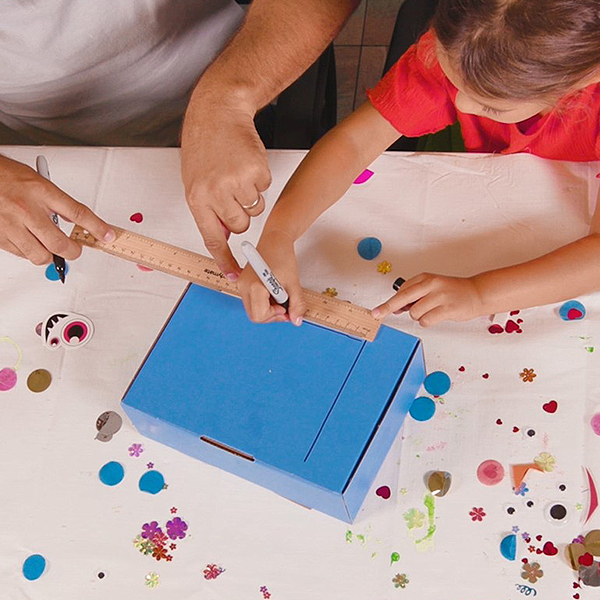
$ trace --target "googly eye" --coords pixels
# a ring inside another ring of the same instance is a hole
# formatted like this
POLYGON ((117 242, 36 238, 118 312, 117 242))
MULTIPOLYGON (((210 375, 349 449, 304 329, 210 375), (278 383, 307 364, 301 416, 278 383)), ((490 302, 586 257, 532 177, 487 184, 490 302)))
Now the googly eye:
POLYGON ((510 504, 506 504, 503 508, 505 513, 510 516, 513 516, 517 511, 514 505, 510 504))
POLYGON ((525 506, 530 509, 534 508, 536 504, 535 500, 531 499, 532 498, 528 498, 524 500, 524 502, 525 506))
POLYGON ((106 575, 106 572, 104 571, 98 571, 96 575, 96 577, 98 580, 102 580, 105 579, 106 575))
POLYGON ((64 344, 69 347, 75 347, 80 346, 86 343, 91 334, 92 329, 90 320, 77 318, 66 323, 61 332, 61 337, 64 344))
POLYGON ((532 427, 527 426, 522 428, 523 436, 526 438, 530 439, 535 437, 536 435, 536 430, 532 427))
POLYGON ((546 506, 545 511, 546 518, 552 523, 561 525, 567 523, 569 518, 570 511, 566 504, 559 502, 551 502, 546 506))
POLYGON ((567 488, 566 484, 562 483, 559 483, 557 487, 560 492, 566 492, 567 488))

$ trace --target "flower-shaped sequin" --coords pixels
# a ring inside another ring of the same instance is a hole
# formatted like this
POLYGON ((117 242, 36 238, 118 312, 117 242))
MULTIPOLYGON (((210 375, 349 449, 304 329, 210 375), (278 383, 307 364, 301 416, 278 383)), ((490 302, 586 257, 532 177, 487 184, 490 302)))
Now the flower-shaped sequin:
POLYGON ((544 573, 541 569, 539 563, 535 562, 531 563, 524 563, 523 568, 521 575, 523 579, 527 580, 532 584, 542 577, 544 573))

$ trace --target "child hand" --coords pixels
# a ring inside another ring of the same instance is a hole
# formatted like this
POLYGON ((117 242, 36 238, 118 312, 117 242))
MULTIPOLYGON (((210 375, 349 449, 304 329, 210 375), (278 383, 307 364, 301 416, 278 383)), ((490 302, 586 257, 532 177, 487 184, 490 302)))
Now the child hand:
POLYGON ((465 321, 486 314, 478 290, 472 278, 451 277, 427 273, 423 273, 410 279, 403 284, 395 295, 386 302, 375 308, 372 313, 375 318, 382 319, 392 313, 396 313, 408 310, 412 319, 416 320, 424 327, 432 326, 444 320, 465 321))
POLYGON ((293 245, 293 239, 287 233, 279 231, 264 232, 258 244, 257 249, 286 291, 289 297, 289 307, 287 313, 284 307, 275 303, 264 284, 260 281, 249 264, 244 268, 237 282, 239 291, 247 313, 251 321, 258 323, 265 323, 291 321, 295 325, 300 325, 306 309, 299 280, 297 265, 293 245))

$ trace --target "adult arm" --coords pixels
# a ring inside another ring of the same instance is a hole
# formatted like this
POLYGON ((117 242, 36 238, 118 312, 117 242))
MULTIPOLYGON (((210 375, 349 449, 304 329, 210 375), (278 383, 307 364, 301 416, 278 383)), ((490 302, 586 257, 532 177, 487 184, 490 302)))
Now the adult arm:
POLYGON ((182 175, 187 201, 208 249, 226 275, 234 281, 240 270, 227 245, 227 230, 240 234, 249 227, 251 217, 259 215, 265 208, 261 194, 270 186, 271 178, 265 149, 254 126, 253 119, 256 113, 303 73, 317 58, 334 38, 347 18, 359 4, 361 0, 253 0, 242 27, 222 53, 204 73, 192 94, 185 117, 182 134, 182 175))

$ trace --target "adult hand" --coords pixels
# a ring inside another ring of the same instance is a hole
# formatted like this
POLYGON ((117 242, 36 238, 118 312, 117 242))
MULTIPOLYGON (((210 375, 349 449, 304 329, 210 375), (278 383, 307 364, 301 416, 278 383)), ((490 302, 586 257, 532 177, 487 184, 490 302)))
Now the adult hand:
POLYGON ((253 111, 241 102, 231 98, 218 97, 212 98, 210 92, 194 95, 188 107, 182 133, 182 146, 181 150, 182 176, 188 204, 206 246, 227 278, 233 281, 237 279, 240 269, 227 244, 228 232, 241 233, 248 229, 251 217, 259 216, 266 207, 262 193, 270 186, 271 180, 266 151, 254 126, 253 111))
POLYGON ((238 281, 238 288, 248 316, 253 322, 264 323, 290 321, 297 326, 301 325, 306 308, 299 280, 297 264, 293 246, 293 238, 286 233, 281 231, 264 232, 257 247, 260 253, 288 294, 289 298, 289 305, 287 313, 284 307, 275 303, 264 284, 260 280, 249 265, 245 267, 238 281))
POLYGON ((0 248, 27 259, 37 266, 52 262, 52 253, 72 261, 81 255, 81 246, 61 232, 51 220, 51 215, 55 213, 87 230, 98 240, 112 241, 116 235, 110 226, 99 218, 87 207, 72 198, 50 182, 39 175, 31 168, 19 162, 0 156, 0 248))
POLYGON ((468 320, 485 314, 481 298, 473 278, 449 277, 427 273, 423 273, 408 280, 402 285, 397 293, 385 303, 373 309, 372 313, 375 318, 382 319, 392 313, 397 313, 408 311, 411 317, 425 327, 431 326, 445 320, 460 321, 468 320))

